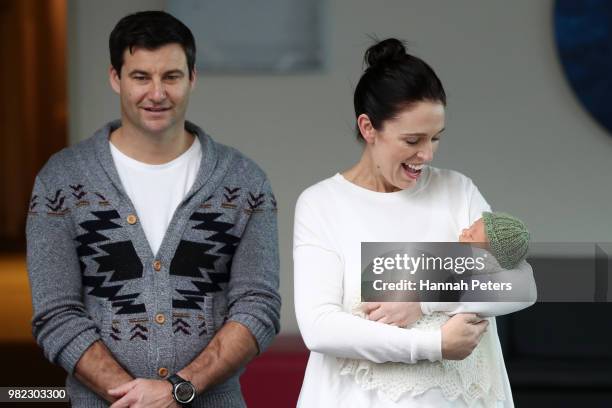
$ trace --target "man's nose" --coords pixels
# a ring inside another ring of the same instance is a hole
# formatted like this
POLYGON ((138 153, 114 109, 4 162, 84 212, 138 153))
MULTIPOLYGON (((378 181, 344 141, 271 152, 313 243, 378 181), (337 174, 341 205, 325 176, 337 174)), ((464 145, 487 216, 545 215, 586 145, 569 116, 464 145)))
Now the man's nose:
POLYGON ((166 99, 166 93, 164 85, 161 80, 153 80, 152 83, 152 88, 149 95, 151 100, 155 102, 160 102, 166 99))

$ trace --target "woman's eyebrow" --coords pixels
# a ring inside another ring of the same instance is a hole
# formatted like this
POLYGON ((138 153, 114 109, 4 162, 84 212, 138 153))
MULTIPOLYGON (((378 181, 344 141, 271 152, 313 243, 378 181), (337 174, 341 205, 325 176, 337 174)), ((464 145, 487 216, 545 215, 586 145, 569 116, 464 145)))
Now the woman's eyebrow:
MULTIPOLYGON (((419 132, 406 132, 400 134, 404 136, 408 136, 425 137, 429 135, 427 133, 419 132)), ((444 128, 443 128, 435 134, 433 135, 435 136, 440 134, 446 129, 444 128)))

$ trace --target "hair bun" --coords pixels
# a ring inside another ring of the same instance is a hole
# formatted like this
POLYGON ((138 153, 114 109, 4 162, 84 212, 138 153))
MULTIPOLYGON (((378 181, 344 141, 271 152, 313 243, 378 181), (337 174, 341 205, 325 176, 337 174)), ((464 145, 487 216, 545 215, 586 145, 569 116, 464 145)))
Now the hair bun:
POLYGON ((377 43, 368 48, 365 54, 364 59, 367 65, 373 68, 385 64, 402 60, 407 55, 405 46, 401 41, 395 38, 388 38, 377 43))

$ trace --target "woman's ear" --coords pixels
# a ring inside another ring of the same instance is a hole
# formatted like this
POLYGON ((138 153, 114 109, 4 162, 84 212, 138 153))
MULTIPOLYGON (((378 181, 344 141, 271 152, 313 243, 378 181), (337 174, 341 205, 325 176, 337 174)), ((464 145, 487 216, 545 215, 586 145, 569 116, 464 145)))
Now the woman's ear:
POLYGON ((367 144, 374 144, 375 142, 376 130, 372 124, 369 118, 366 114, 360 114, 357 119, 357 124, 360 132, 362 136, 367 144))

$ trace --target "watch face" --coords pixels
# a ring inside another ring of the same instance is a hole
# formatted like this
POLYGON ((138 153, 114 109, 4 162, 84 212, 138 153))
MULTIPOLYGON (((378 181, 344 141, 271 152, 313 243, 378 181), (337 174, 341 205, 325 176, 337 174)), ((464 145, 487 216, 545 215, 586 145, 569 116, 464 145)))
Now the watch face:
POLYGON ((175 387, 175 395, 178 402, 183 403, 188 403, 194 398, 195 394, 195 390, 192 384, 188 382, 182 382, 175 387))

